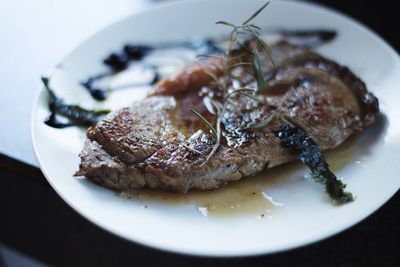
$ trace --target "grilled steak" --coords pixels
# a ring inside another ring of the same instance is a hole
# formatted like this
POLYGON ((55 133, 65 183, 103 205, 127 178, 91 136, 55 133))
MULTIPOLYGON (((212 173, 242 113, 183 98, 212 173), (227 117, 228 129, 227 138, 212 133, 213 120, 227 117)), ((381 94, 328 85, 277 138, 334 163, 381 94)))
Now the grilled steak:
POLYGON ((221 143, 216 152, 207 161, 207 156, 212 150, 216 141, 206 124, 189 110, 193 108, 214 125, 216 121, 216 101, 221 101, 222 91, 220 84, 225 82, 231 91, 239 87, 256 88, 257 83, 246 65, 239 65, 232 70, 233 74, 241 78, 227 81, 224 75, 224 61, 217 58, 208 59, 199 64, 187 68, 174 78, 160 81, 146 99, 136 102, 130 107, 119 110, 109 115, 86 132, 88 138, 80 155, 81 163, 77 176, 84 176, 97 183, 116 190, 144 187, 158 188, 185 193, 190 189, 211 189, 295 159, 296 155, 289 149, 283 147, 275 134, 283 123, 294 125, 302 129, 323 150, 334 148, 375 120, 379 111, 377 98, 365 88, 365 84, 348 69, 307 49, 298 47, 283 42, 272 46, 275 69, 267 59, 263 60, 263 70, 269 87, 253 99, 240 93, 231 97, 221 118, 221 143), (216 82, 212 76, 220 80, 216 82))

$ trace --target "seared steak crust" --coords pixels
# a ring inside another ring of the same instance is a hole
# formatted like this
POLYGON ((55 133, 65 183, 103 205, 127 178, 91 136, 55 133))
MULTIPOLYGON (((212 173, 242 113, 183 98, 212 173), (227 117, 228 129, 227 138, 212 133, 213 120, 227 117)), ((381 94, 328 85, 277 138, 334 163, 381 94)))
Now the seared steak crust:
MULTIPOLYGON (((273 70, 266 59, 264 65, 269 88, 254 100, 242 95, 238 95, 231 99, 222 118, 222 143, 215 154, 206 162, 206 157, 211 151, 216 142, 207 128, 189 109, 193 107, 209 120, 215 121, 212 107, 206 103, 211 99, 218 100, 220 92, 214 81, 206 72, 211 72, 216 76, 223 80, 223 61, 214 58, 203 62, 199 65, 189 67, 176 77, 159 82, 148 97, 135 103, 129 108, 124 108, 109 115, 95 126, 90 128, 87 133, 88 138, 80 155, 81 163, 77 176, 84 176, 95 182, 116 190, 143 187, 159 188, 186 193, 190 189, 210 189, 295 159, 296 155, 281 146, 275 133, 284 122, 298 126, 314 140, 322 150, 334 148, 343 142, 351 135, 360 131, 375 120, 379 111, 378 101, 374 95, 367 91, 365 84, 348 69, 309 50, 281 42, 272 47, 276 66, 273 70), (273 118, 267 125, 265 121, 269 118, 273 118)), ((246 67, 238 67, 235 71, 243 78, 240 82, 245 83, 246 87, 256 87, 256 82, 249 76, 246 81, 246 67)), ((234 89, 236 85, 234 81, 229 87, 234 89)))

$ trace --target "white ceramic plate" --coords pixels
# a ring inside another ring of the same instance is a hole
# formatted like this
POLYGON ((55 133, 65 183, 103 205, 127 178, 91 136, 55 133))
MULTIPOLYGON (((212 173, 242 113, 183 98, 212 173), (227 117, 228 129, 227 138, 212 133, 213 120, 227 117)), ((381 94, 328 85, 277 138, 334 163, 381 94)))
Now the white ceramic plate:
MULTIPOLYGON (((298 164, 287 165, 278 171, 266 172, 264 180, 273 182, 263 184, 263 192, 283 205, 267 209, 264 217, 253 213, 230 216, 203 216, 195 205, 179 205, 168 203, 157 203, 116 197, 115 193, 86 181, 74 179, 72 175, 77 170, 79 162, 78 154, 84 141, 84 132, 76 128, 59 130, 48 127, 42 122, 48 113, 46 92, 42 91, 33 110, 32 125, 32 137, 38 161, 50 184, 65 201, 86 218, 107 230, 127 239, 160 249, 189 254, 220 256, 250 255, 275 252, 308 244, 340 232, 365 218, 386 202, 398 190, 400 183, 398 168, 400 149, 400 111, 399 100, 400 69, 399 56, 379 37, 355 21, 331 10, 303 2, 275 1, 255 20, 257 24, 267 29, 281 28, 296 29, 330 28, 338 31, 338 38, 319 49, 322 54, 348 66, 367 83, 368 87, 379 99, 383 115, 376 124, 329 156, 331 165, 338 165, 336 172, 348 185, 348 189, 357 197, 354 202, 338 207, 331 203, 321 187, 303 178, 307 170, 298 164)), ((265 1, 221 1, 208 0, 204 1, 189 1, 161 6, 147 12, 129 17, 103 30, 89 39, 68 55, 52 75, 52 85, 58 94, 69 101, 88 106, 95 105, 87 94, 77 82, 103 69, 100 59, 128 42, 135 43, 181 40, 194 35, 208 35, 226 32, 226 28, 213 24, 219 20, 239 22, 262 5, 265 1)), ((128 106, 133 100, 143 98, 146 91, 138 89, 114 94, 103 105, 109 107, 128 106)), ((259 177, 254 183, 261 183, 259 177)))

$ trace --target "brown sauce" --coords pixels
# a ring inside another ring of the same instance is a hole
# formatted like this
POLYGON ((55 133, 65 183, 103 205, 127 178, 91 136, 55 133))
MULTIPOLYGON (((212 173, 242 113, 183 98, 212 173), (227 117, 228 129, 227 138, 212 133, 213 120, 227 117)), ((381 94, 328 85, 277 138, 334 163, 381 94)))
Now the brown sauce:
POLYGON ((333 173, 336 173, 342 170, 347 166, 351 165, 352 163, 356 163, 354 147, 356 146, 356 137, 350 137, 349 139, 342 144, 337 148, 332 150, 327 151, 323 153, 327 162, 328 162, 330 168, 333 173))
POLYGON ((170 206, 181 205, 195 205, 202 216, 231 216, 246 215, 269 218, 282 204, 276 202, 264 192, 268 187, 274 185, 300 167, 300 164, 295 163, 274 168, 252 177, 248 177, 242 180, 228 184, 216 190, 200 191, 191 191, 185 194, 182 194, 150 189, 141 189, 125 191, 119 196, 133 199, 142 202, 144 206, 150 208, 154 204, 165 204, 170 206))
MULTIPOLYGON (((269 187, 276 186, 295 175, 307 176, 310 171, 297 161, 278 166, 251 177, 246 178, 226 185, 216 190, 200 191, 193 191, 183 194, 151 189, 134 189, 122 192, 119 196, 141 202, 145 208, 152 208, 153 205, 162 204, 172 207, 186 205, 195 205, 200 215, 211 217, 219 217, 248 216, 268 219, 274 216, 284 205, 284 203, 275 202, 266 192, 269 187), (302 170, 299 175, 298 170, 302 170)), ((355 142, 355 138, 351 138, 336 149, 330 151, 324 152, 326 159, 330 166, 332 171, 337 172, 341 170, 352 163, 356 163, 352 149, 355 142)), ((305 182, 312 182, 305 178, 305 182)))

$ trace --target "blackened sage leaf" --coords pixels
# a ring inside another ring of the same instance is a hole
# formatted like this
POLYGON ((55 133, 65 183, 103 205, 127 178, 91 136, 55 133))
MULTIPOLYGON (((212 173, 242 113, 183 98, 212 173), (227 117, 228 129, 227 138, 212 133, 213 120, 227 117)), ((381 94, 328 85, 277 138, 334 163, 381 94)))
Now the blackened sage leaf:
POLYGON ((284 124, 277 133, 277 137, 281 140, 283 146, 294 149, 300 153, 298 159, 310 169, 315 180, 324 184, 327 192, 332 199, 341 204, 353 201, 353 195, 345 190, 346 185, 336 178, 336 177, 329 169, 329 167, 316 143, 309 137, 298 127, 293 127, 287 124, 284 124))

